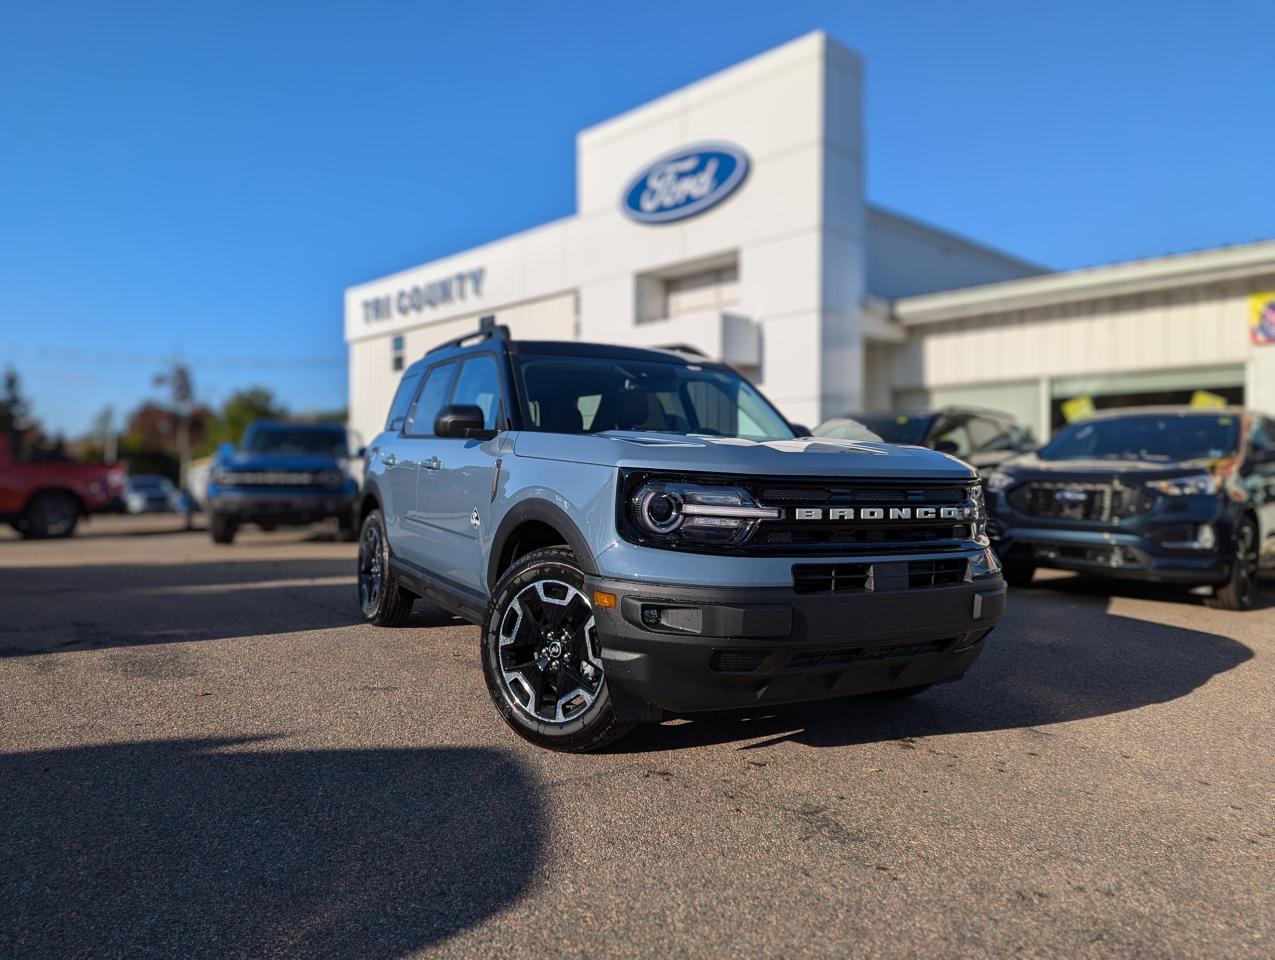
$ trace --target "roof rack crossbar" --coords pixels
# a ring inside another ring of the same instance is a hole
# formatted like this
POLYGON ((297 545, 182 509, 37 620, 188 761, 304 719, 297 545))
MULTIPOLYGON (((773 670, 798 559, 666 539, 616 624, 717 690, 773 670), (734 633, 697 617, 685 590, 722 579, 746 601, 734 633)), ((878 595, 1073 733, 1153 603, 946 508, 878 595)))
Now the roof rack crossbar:
POLYGON ((482 326, 477 330, 444 342, 433 347, 426 351, 426 356, 445 349, 459 347, 472 340, 481 339, 510 340, 510 331, 506 325, 486 322, 489 318, 483 318, 482 326))

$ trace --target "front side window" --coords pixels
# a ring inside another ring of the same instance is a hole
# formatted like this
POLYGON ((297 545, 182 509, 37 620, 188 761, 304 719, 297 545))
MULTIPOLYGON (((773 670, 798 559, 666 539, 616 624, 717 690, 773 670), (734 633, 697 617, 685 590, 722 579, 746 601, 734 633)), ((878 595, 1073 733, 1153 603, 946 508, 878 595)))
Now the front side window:
POLYGON ((420 371, 414 371, 403 377, 392 401, 390 410, 387 417, 385 430, 390 431, 401 430, 405 423, 408 412, 416 394, 416 389, 420 384, 421 375, 420 371))
POLYGON ((1196 414, 1143 414, 1092 420, 1074 424, 1060 433, 1037 453, 1042 460, 1136 460, 1170 463, 1221 459, 1236 453, 1239 445, 1239 421, 1235 416, 1196 414))
POLYGON ((669 362, 576 357, 540 358, 521 358, 517 365, 525 429, 566 433, 597 433, 609 431, 634 431, 731 437, 759 440, 791 439, 795 436, 785 420, 763 396, 736 372, 715 367, 669 362))
POLYGON ((435 419, 446 404, 456 375, 458 364, 453 361, 431 369, 414 408, 409 418, 406 433, 412 436, 433 436, 435 419))
POLYGON ((489 356, 477 356, 466 360, 461 369, 450 403, 454 405, 476 405, 483 411, 485 429, 491 430, 498 429, 501 393, 499 371, 495 360, 489 356))

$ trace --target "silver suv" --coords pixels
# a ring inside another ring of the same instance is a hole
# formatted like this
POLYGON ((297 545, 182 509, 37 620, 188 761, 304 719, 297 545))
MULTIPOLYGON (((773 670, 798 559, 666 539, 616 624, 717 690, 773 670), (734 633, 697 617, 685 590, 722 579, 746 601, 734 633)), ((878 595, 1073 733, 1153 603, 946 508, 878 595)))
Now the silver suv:
POLYGON ((405 625, 416 598, 425 598, 481 626, 482 667, 494 704, 514 731, 536 744, 570 751, 596 750, 642 722, 673 714, 871 693, 903 697, 964 675, 1005 609, 1006 589, 986 536, 982 490, 973 469, 949 455, 915 447, 802 437, 753 386, 729 367, 682 354, 590 344, 510 340, 504 327, 489 327, 434 349, 404 372, 384 430, 369 447, 360 511, 359 598, 365 620, 381 626, 405 625))

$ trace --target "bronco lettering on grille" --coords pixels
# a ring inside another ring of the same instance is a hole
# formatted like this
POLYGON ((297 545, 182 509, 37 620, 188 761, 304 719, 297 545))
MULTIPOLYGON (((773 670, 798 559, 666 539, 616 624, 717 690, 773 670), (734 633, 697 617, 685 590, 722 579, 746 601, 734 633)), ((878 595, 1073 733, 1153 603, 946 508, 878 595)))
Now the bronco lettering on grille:
MULTIPOLYGON (((845 507, 827 508, 826 513, 826 520, 884 520, 888 521, 911 520, 951 520, 972 519, 975 508, 948 506, 939 507, 927 506, 917 507, 845 507)), ((794 508, 794 520, 825 520, 825 510, 821 508, 794 508)))

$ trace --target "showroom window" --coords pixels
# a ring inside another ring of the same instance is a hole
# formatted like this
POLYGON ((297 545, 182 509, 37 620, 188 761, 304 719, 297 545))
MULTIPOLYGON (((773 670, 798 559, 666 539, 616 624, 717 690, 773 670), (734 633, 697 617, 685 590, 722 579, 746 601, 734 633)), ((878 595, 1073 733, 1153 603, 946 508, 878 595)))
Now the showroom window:
POLYGON ((395 335, 392 340, 392 349, 391 370, 397 372, 404 369, 404 360, 405 338, 403 335, 395 335))

